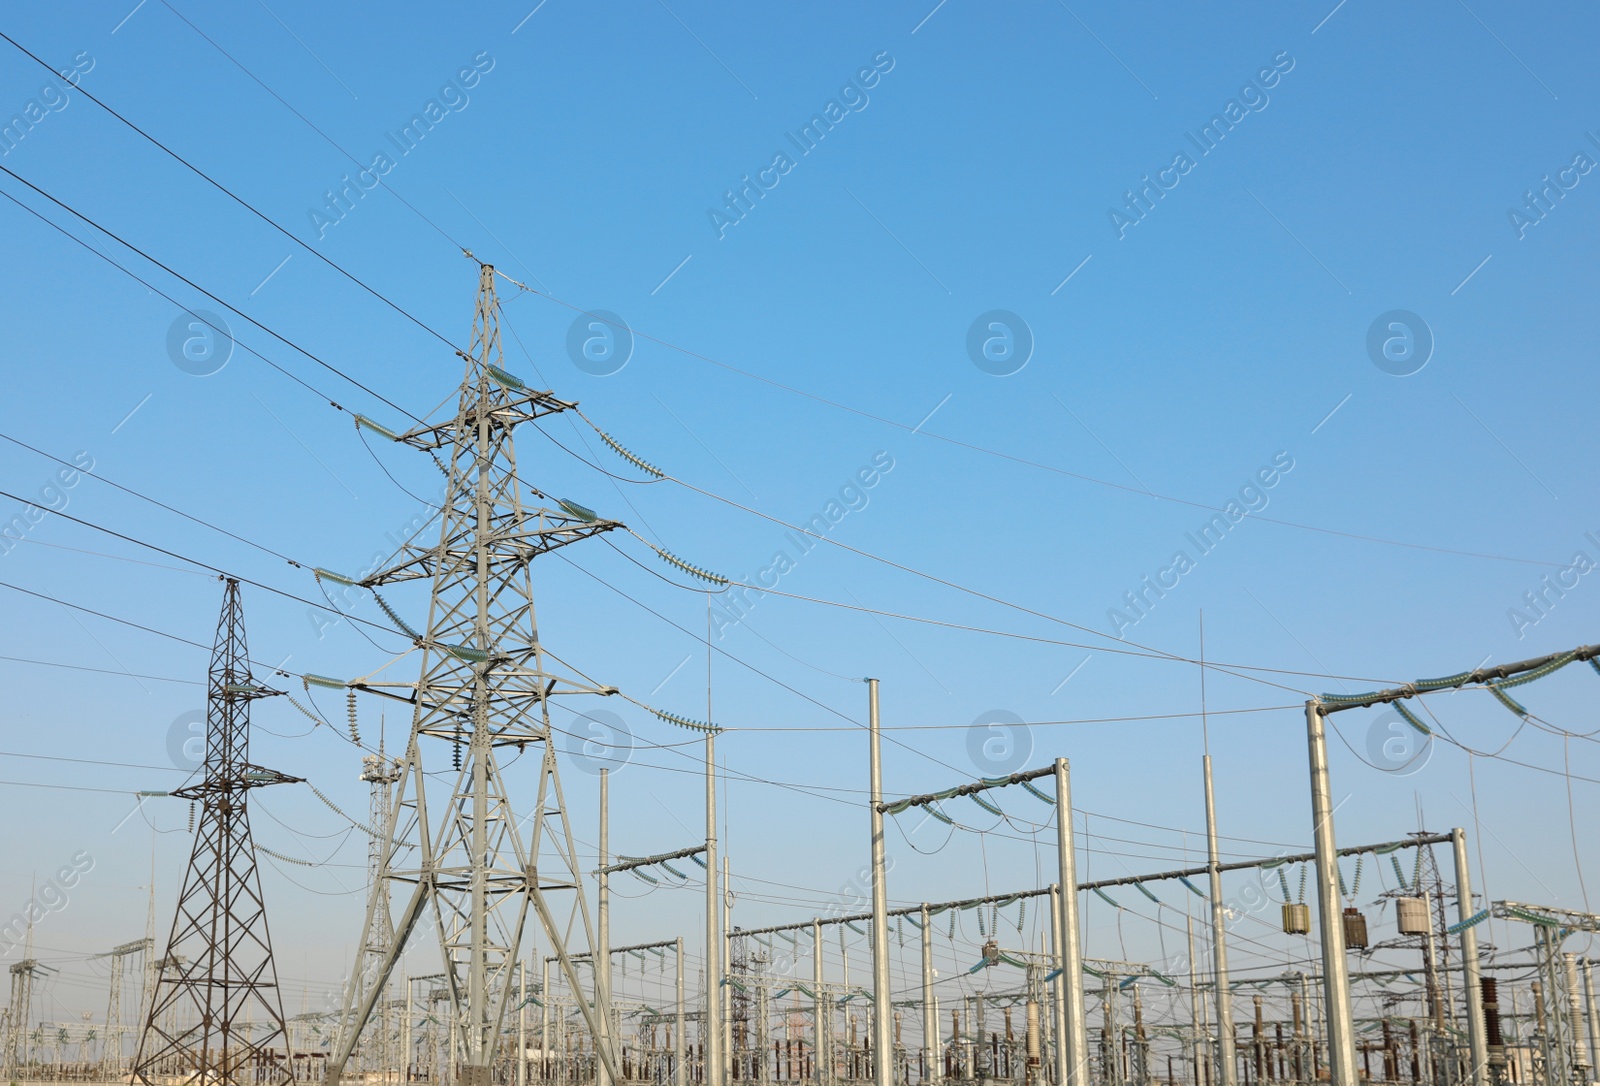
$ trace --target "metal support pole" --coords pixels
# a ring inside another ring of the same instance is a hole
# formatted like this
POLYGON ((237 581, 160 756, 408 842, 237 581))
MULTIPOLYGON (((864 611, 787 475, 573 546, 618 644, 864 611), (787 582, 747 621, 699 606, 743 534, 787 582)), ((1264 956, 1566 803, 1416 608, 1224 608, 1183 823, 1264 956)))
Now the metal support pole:
POLYGON ((1204 1086, 1203 1069, 1206 1063, 1206 1045, 1201 1016, 1201 1000, 1198 988, 1198 964, 1195 957, 1194 922, 1192 916, 1186 919, 1190 1007, 1192 1039, 1193 1086, 1204 1086))
POLYGON ((1057 1086, 1065 1086, 1068 1080, 1069 1065, 1066 1044, 1068 1021, 1065 993, 1065 972, 1060 968, 1061 950, 1063 945, 1061 888, 1059 884, 1052 884, 1050 888, 1052 947, 1058 966, 1053 984, 1055 1048, 1054 1052, 1055 1074, 1057 1086))
MULTIPOLYGON (((1459 945, 1463 966, 1463 984, 1471 1065, 1468 1074, 1468 1081, 1474 1086, 1489 1086, 1488 1053, 1475 926, 1465 926, 1459 933, 1459 945)), ((1472 898, 1465 833, 1464 828, 1456 827, 1451 833, 1454 856, 1458 920, 1464 923, 1473 915, 1472 898)))
POLYGON ((1057 758, 1054 763, 1058 833, 1059 900, 1061 917, 1059 927, 1061 937, 1058 945, 1059 967, 1062 971, 1066 1026, 1062 1039, 1066 1054, 1067 1076, 1060 1086, 1090 1086, 1089 1057, 1083 984, 1069 764, 1065 758, 1057 758))
MULTIPOLYGON (((1225 930, 1225 913, 1222 897, 1219 846, 1217 833, 1211 758, 1207 753, 1203 758, 1204 791, 1208 857, 1217 1034, 1215 1083, 1219 1086, 1235 1086, 1235 1048, 1225 930)), ((1356 1086, 1352 1083, 1336 1083, 1336 1086, 1356 1086)))
POLYGON ((879 722, 879 688, 877 679, 868 677, 869 715, 870 824, 871 829, 873 1006, 872 1039, 873 1086, 893 1086, 893 1053, 890 966, 889 959, 884 818, 882 807, 882 770, 879 722))
POLYGON ((685 1018, 684 948, 681 935, 676 941, 676 990, 675 1057, 673 1080, 674 1086, 686 1086, 686 1045, 684 1032, 685 1018))
POLYGON ((827 1036, 827 1017, 829 1013, 829 1004, 824 991, 824 977, 823 942, 820 922, 814 920, 812 924, 814 955, 813 990, 814 1014, 813 1047, 814 1077, 819 1086, 829 1086, 832 1077, 829 1072, 831 1061, 827 1036))
POLYGON ((519 962, 517 966, 519 978, 518 993, 519 1000, 518 1009, 517 1043, 518 1045, 515 1075, 516 1086, 527 1086, 527 1020, 528 992, 526 962, 519 962))
POLYGON ((720 925, 722 907, 716 837, 715 731, 707 730, 705 744, 706 800, 706 870, 705 1015, 704 1086, 721 1086, 723 1060, 721 996, 722 967, 721 956, 722 943, 720 925))
POLYGON ((929 907, 924 902, 920 914, 922 938, 921 949, 923 1032, 923 1045, 925 1065, 923 1080, 927 1086, 936 1086, 941 1076, 937 1013, 934 995, 931 919, 929 907))
MULTIPOLYGON (((610 1035, 611 981, 609 887, 608 866, 610 862, 608 850, 608 796, 609 770, 603 767, 599 772, 599 817, 598 860, 597 943, 593 961, 600 1004, 599 1011, 608 1017, 606 1034, 610 1035)), ((596 1061, 596 1086, 609 1086, 610 1081, 605 1061, 596 1061)))
POLYGON ((404 1086, 411 1081, 411 977, 402 972, 400 976, 400 1086, 404 1086))
POLYGON ((552 1049, 550 1035, 550 1018, 551 994, 549 980, 550 961, 547 957, 542 966, 542 986, 540 1044, 540 1058, 541 1078, 546 1081, 550 1078, 552 1049))
MULTIPOLYGON (((728 857, 724 855, 722 861, 722 879, 721 883, 723 916, 722 931, 722 958, 724 974, 731 975, 732 961, 731 945, 733 932, 731 893, 731 874, 728 857)), ((737 1059, 733 1041, 733 1014, 725 1010, 722 1024, 723 1058, 721 1073, 726 1081, 732 1082, 732 1067, 737 1059)))
POLYGON ((1306 701, 1306 714, 1318 898, 1319 931, 1322 949, 1323 983, 1331 1086, 1358 1086, 1359 1073, 1356 1061, 1353 1018, 1340 896, 1337 881, 1337 861, 1323 707, 1315 697, 1306 701))
POLYGON ((1595 989, 1594 962, 1586 959, 1584 963, 1584 1001, 1589 1009, 1589 1051, 1594 1052, 1595 1062, 1600 1062, 1600 1017, 1595 1016, 1595 989))

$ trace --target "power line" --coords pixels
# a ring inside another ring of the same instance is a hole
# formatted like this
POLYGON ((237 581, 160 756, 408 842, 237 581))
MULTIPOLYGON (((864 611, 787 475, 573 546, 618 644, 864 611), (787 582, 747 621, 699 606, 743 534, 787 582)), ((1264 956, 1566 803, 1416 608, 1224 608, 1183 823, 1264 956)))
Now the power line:
MULTIPOLYGON (((453 342, 344 268, 306 243, 249 203, 138 126, 91 93, 79 86, 77 91, 197 176, 201 178, 299 247, 361 288, 438 340, 456 350, 453 342)), ((55 76, 55 69, 4 32, 0 32, 0 37, 55 76)))
MULTIPOLYGON (((54 515, 77 524, 198 567, 217 574, 219 578, 230 578, 296 602, 346 618, 355 623, 360 623, 388 633, 395 633, 391 627, 349 614, 327 604, 317 604, 315 601, 243 576, 177 552, 72 515, 58 509, 54 515)), ((0 497, 26 503, 26 499, 0 488, 0 497)), ((305 568, 302 564, 285 559, 300 568, 305 568)))
POLYGON ((203 681, 151 675, 65 663, 8 656, 0 656, 0 660, 31 665, 42 666, 139 679, 188 685, 205 686, 203 681))
POLYGON ((166 772, 188 773, 189 771, 172 766, 162 766, 61 756, 34 754, 10 751, 0 751, 0 757, 6 757, 74 763, 166 772))
MULTIPOLYGON (((1124 640, 1091 628, 1014 603, 913 568, 886 558, 844 544, 825 536, 819 535, 799 526, 791 525, 779 519, 750 508, 739 503, 670 476, 663 476, 671 481, 676 482, 690 490, 723 502, 744 511, 841 547, 852 552, 931 581, 986 600, 1013 609, 1089 633, 1094 636, 1116 641, 1124 640)), ((4 166, 0 166, 0 170, 5 172, 85 222, 116 240, 156 265, 233 312, 312 360, 331 372, 335 373, 415 421, 422 422, 417 416, 389 400, 379 393, 312 353, 289 340, 265 325, 244 313, 161 262, 150 256, 109 230, 101 226, 93 220, 73 209, 47 192, 35 186, 4 166)), ((785 595, 795 599, 853 610, 860 610, 867 613, 913 621, 922 621, 956 628, 1005 636, 1025 636, 1008 634, 1000 631, 990 631, 975 627, 968 627, 952 623, 940 623, 935 620, 919 619, 912 616, 899 615, 889 612, 874 611, 870 609, 846 604, 779 592, 774 589, 753 589, 757 591, 768 591, 778 595, 785 595)), ((1137 646, 1148 650, 1143 654, 1125 649, 1101 648, 1097 650, 1133 656, 1147 655, 1153 658, 1164 658, 1179 662, 1192 663, 1196 662, 1187 658, 1148 646, 1137 646)), ((1235 666, 1243 670, 1253 670, 1300 675, 1311 675, 1328 678, 1342 678, 1338 676, 1329 676, 1318 673, 1309 673, 1247 665, 1226 665, 1211 664, 1223 670, 1235 666)), ((70 237, 125 272, 150 289, 155 289, 138 276, 71 234, 66 235, 70 237)), ((274 368, 290 376, 309 389, 312 388, 298 378, 244 344, 239 344, 274 368)), ((52 226, 59 230, 61 229, 57 224, 51 223, 7 194, 0 193, 52 226)), ((1047 639, 1027 638, 1031 640, 1041 640, 1066 647, 1085 648, 1091 647, 1068 642, 1051 641, 1047 639)), ((590 463, 583 458, 578 456, 556 442, 557 446, 572 455, 582 463, 590 463)), ((579 411, 580 417, 599 432, 598 427, 579 411)), ((339 410, 344 411, 343 407, 330 399, 328 399, 329 404, 339 410)), ((164 293, 157 291, 181 308, 181 304, 164 293)), ((1268 683, 1284 689, 1292 689, 1298 692, 1306 692, 1297 689, 1268 683)), ((406 489, 396 481, 395 485, 403 491, 406 489)), ((1253 678, 1250 676, 1235 676, 1243 678, 1253 678)), ((1133 642, 1125 642, 1129 644, 1138 644, 1133 642)), ((385 474, 389 474, 384 467, 385 474)), ((545 433, 546 438, 551 436, 545 433)), ((1368 681, 1363 679, 1357 681, 1368 681)))
MULTIPOLYGON (((359 169, 366 169, 363 164, 309 119, 179 11, 167 0, 161 0, 164 6, 225 58, 288 110, 359 169)), ((388 192, 459 250, 465 250, 462 245, 396 191, 389 182, 380 178, 380 182, 388 192)))
MULTIPOLYGON (((147 289, 201 320, 215 331, 222 332, 199 315, 193 313, 182 303, 84 240, 76 236, 8 193, 0 189, 0 195, 26 212, 65 236, 125 274, 147 289)), ((235 344, 303 387, 339 411, 346 412, 345 408, 321 390, 235 338, 235 344)))
MULTIPOLYGON (((0 170, 28 188, 161 269, 337 376, 342 378, 386 405, 420 423, 416 416, 352 376, 292 341, 186 277, 145 251, 1 164, 0 170)), ((199 319, 204 320, 185 306, 180 306, 199 319)), ((341 406, 329 399, 329 404, 343 410, 341 406)), ((220 334, 224 331, 204 322, 220 334)), ((258 357, 265 358, 252 350, 258 357)))
POLYGON ((125 493, 163 509, 191 522, 205 527, 281 560, 297 568, 303 568, 302 564, 276 550, 183 511, 141 492, 114 481, 103 475, 87 470, 10 435, 0 432, 0 439, 12 443, 37 455, 74 470, 125 493))
MULTIPOLYGON (((937 433, 920 426, 916 427, 794 387, 645 333, 630 325, 624 326, 549 294, 503 276, 526 292, 613 327, 625 327, 633 336, 645 339, 671 350, 815 402, 913 434, 920 434, 951 445, 1021 465, 1127 493, 1225 515, 1227 510, 1199 502, 1090 476, 937 433)), ((1251 514, 1251 519, 1295 529, 1380 544, 1455 556, 1531 565, 1557 567, 1563 563, 1529 559, 1405 542, 1251 514)))

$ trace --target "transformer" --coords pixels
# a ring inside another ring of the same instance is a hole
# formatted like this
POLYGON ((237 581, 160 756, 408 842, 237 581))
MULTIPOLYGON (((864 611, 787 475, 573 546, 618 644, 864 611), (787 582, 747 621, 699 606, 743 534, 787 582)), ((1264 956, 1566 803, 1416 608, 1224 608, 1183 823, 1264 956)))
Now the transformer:
POLYGON ((1365 949, 1369 946, 1368 927, 1365 916, 1355 907, 1346 907, 1343 912, 1343 928, 1345 945, 1349 949, 1365 949))
POLYGON ((1401 897, 1396 899, 1396 919, 1398 931, 1402 935, 1424 936, 1430 928, 1426 899, 1418 897, 1401 897))
POLYGON ((1303 903, 1285 903, 1282 907, 1282 926, 1285 933, 1293 935, 1304 935, 1310 932, 1310 907, 1303 903))

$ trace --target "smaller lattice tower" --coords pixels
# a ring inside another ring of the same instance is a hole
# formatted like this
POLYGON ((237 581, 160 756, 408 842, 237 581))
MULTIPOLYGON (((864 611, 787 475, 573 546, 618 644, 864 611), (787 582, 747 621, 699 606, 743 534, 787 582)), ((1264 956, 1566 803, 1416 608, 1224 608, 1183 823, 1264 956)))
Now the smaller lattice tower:
POLYGON ((132 1073, 133 1081, 151 1086, 275 1086, 293 1078, 286 1055, 287 1036, 247 811, 248 791, 258 787, 301 780, 248 762, 249 706, 254 700, 282 692, 257 684, 251 676, 238 582, 228 578, 209 671, 204 779, 171 794, 199 803, 202 809, 166 950, 146 1016, 132 1073))

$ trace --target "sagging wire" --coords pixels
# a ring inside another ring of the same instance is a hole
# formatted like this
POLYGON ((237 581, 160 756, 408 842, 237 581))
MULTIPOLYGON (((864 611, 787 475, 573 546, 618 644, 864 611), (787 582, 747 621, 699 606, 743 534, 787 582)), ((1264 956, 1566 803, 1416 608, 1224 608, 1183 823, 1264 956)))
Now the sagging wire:
MULTIPOLYGON (((804 526, 794 525, 688 483, 674 476, 669 475, 623 449, 619 454, 632 461, 637 460, 659 478, 676 483, 696 493, 730 505, 736 508, 821 541, 831 543, 841 548, 908 573, 983 599, 1099 637, 1107 636, 1101 631, 1031 609, 933 575, 869 552, 852 547, 828 536, 812 531, 804 526)), ((1288 671, 1284 669, 1225 664, 1211 662, 1205 665, 1234 676, 1301 693, 1311 692, 1260 679, 1251 675, 1239 675, 1228 669, 1237 668, 1247 671, 1261 671, 1280 674, 1325 676, 1319 674, 1288 671)), ((1195 663, 1200 662, 1133 642, 1127 642, 1144 652, 1135 652, 1129 649, 1107 648, 1101 647, 1106 651, 1170 660, 1174 662, 1195 663)), ((614 441, 578 408, 573 408, 574 412, 598 434, 610 443, 614 441)), ((844 607, 849 606, 801 596, 789 596, 795 599, 844 607)), ((1073 646, 1092 649, 1096 646, 1073 646)), ((774 593, 780 595, 791 595, 784 593, 774 593)), ((894 615, 903 618, 909 617, 894 615)))

